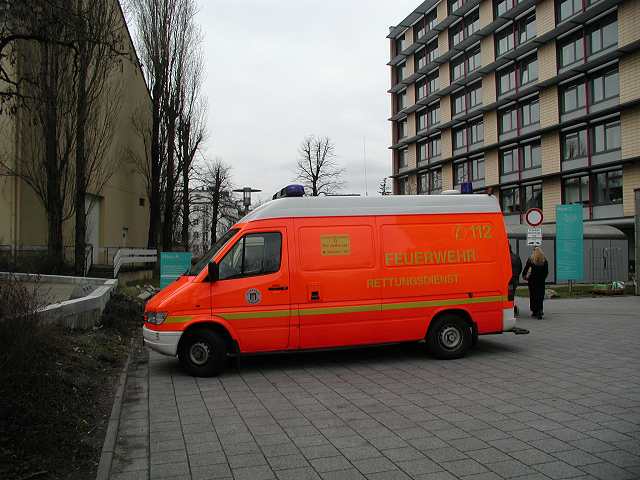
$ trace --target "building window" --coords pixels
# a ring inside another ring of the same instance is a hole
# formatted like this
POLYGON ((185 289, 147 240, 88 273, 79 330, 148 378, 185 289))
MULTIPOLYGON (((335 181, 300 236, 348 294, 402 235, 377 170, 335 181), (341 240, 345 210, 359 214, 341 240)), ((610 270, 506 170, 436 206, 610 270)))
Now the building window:
POLYGON ((584 77, 560 87, 560 106, 561 114, 565 115, 580 111, 580 113, 588 113, 593 110, 593 107, 619 96, 619 89, 618 70, 617 65, 615 67, 584 77), (589 98, 586 97, 588 92, 589 98))
POLYGON ((429 127, 435 126, 436 125, 440 123, 440 106, 439 102, 429 107, 428 112, 428 123, 429 127))
POLYGON ((426 78, 424 78, 416 82, 415 87, 415 101, 417 102, 423 98, 427 97, 428 91, 426 78))
POLYGON ((596 120, 588 126, 584 126, 579 129, 563 133, 561 137, 562 157, 562 170, 570 170, 618 161, 620 157, 621 140, 620 121, 617 116, 607 120, 596 120))
MULTIPOLYGON (((512 147, 501 151, 500 154, 500 173, 501 177, 506 177, 511 175, 518 174, 518 179, 522 178, 522 172, 533 171, 541 168, 540 140, 535 141, 512 147)), ((528 175, 529 178, 534 175, 528 175)), ((508 181, 510 179, 503 179, 508 181)))
MULTIPOLYGON (((577 14, 582 12, 584 9, 583 0, 557 0, 556 7, 557 9, 556 16, 558 23, 559 23, 577 14)), ((593 0, 591 3, 595 3, 593 0)))
POLYGON ((436 92, 440 89, 439 78, 439 71, 437 70, 433 72, 427 76, 427 79, 429 94, 436 92))
POLYGON ((597 76, 591 78, 590 83, 591 103, 596 104, 619 96, 619 83, 618 68, 617 66, 597 76))
POLYGON ((618 120, 596 124, 593 128, 593 153, 597 154, 620 150, 621 146, 620 131, 620 121, 618 120))
POLYGON ((608 171, 595 173, 594 176, 594 188, 593 195, 594 205, 602 205, 621 204, 623 200, 623 192, 622 169, 617 169, 608 171))
POLYGON ((427 27, 429 30, 433 30, 437 24, 437 9, 434 8, 434 9, 429 12, 425 15, 425 20, 427 27))
POLYGON ((518 104, 513 105, 498 112, 499 122, 499 133, 502 135, 514 133, 518 135, 521 133, 521 129, 526 129, 539 124, 539 105, 537 97, 518 104))
POLYGON ((426 54, 426 48, 423 48, 418 51, 414 54, 415 70, 416 72, 426 65, 427 61, 426 54))
POLYGON ((457 154, 460 150, 467 150, 468 148, 472 148, 480 146, 483 144, 484 137, 483 124, 483 119, 478 120, 469 122, 470 123, 452 129, 453 143, 453 147, 457 154))
POLYGON ((617 13, 614 12, 603 19, 578 31, 563 39, 558 41, 558 62, 559 68, 565 68, 579 63, 583 63, 592 55, 608 50, 617 45, 618 34, 617 13), (585 42, 588 50, 585 53, 585 42))
POLYGON ((415 40, 419 40, 426 34, 427 30, 426 21, 426 17, 422 17, 413 27, 414 37, 415 40))
POLYGON ((498 17, 509 11, 515 7, 521 0, 494 0, 494 16, 498 17))
POLYGON ((397 102, 396 107, 396 112, 398 112, 404 109, 407 105, 407 90, 403 90, 403 91, 396 94, 396 98, 397 102))
POLYGON ((479 9, 476 8, 475 10, 467 14, 460 20, 449 28, 449 47, 454 47, 460 43, 465 39, 468 38, 479 29, 479 9))
POLYGON ((508 187, 501 190, 501 206, 503 213, 507 215, 512 214, 520 214, 525 212, 531 208, 542 208, 542 183, 533 183, 531 184, 508 187))
POLYGON ((408 149, 400 149, 402 150, 397 150, 397 158, 398 170, 403 169, 408 167, 407 150, 408 149))
POLYGON ((429 141, 422 141, 417 143, 417 161, 418 165, 423 164, 428 162, 429 158, 429 141))
POLYGON ((583 175, 579 176, 571 177, 563 179, 563 183, 562 194, 563 204, 573 204, 578 203, 587 206, 590 204, 590 184, 588 175, 583 175))
POLYGON ((463 6, 464 2, 464 0, 448 0, 448 14, 450 15, 456 11, 463 6))
POLYGON ((406 117, 396 122, 398 123, 397 124, 397 139, 400 140, 406 137, 407 135, 407 119, 406 117))
POLYGON ((476 183, 476 187, 484 188, 485 170, 483 157, 476 157, 478 158, 465 159, 454 164, 454 185, 458 186, 466 182, 476 183))
POLYGON ((538 80, 538 71, 537 54, 532 55, 520 60, 497 72, 497 92, 499 97, 515 92, 519 92, 519 89, 538 80))
POLYGON ((402 53, 406 47, 406 33, 403 33, 402 35, 395 40, 395 54, 398 55, 402 53))
POLYGON ((395 67, 396 75, 396 84, 397 84, 403 81, 406 75, 406 62, 401 65, 399 65, 395 67))
POLYGON ((480 68, 480 49, 479 45, 474 45, 473 47, 451 60, 451 75, 452 81, 455 81, 466 77, 466 76, 480 68))
POLYGON ((437 194, 441 193, 441 169, 437 168, 429 171, 425 171, 418 174, 418 194, 437 194))
POLYGON ((539 104, 537 99, 523 104, 520 106, 521 124, 522 128, 530 127, 539 123, 540 119, 539 104))
POLYGON ((432 161, 437 158, 440 157, 441 153, 440 136, 436 136, 429 139, 429 157, 430 161, 432 161))
POLYGON ((475 84, 452 94, 452 112, 454 116, 466 112, 482 105, 482 88, 481 81, 475 84))
POLYGON ((398 178, 397 182, 398 188, 398 194, 401 195, 407 195, 409 192, 409 179, 406 175, 405 177, 398 178))
POLYGON ((427 63, 433 62, 438 56, 438 40, 436 37, 434 40, 430 41, 427 45, 425 49, 426 53, 426 57, 427 63))
POLYGON ((496 58, 512 50, 528 41, 536 36, 535 13, 533 12, 513 22, 495 34, 496 44, 496 58))

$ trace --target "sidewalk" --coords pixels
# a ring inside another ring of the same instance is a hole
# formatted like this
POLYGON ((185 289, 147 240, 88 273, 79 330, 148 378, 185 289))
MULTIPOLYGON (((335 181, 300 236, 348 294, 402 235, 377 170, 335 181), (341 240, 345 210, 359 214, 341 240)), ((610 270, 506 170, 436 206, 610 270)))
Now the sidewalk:
MULTIPOLYGON (((419 344, 360 350, 242 358, 239 369, 232 369, 217 379, 195 379, 184 375, 176 360, 150 352, 149 362, 133 364, 126 390, 111 480, 147 479, 363 479, 397 479, 450 480, 456 478, 486 480, 516 477, 521 480, 567 478, 640 479, 640 298, 626 297, 611 299, 552 300, 545 305, 547 316, 543 321, 522 318, 519 324, 533 332, 527 336, 503 335, 480 338, 479 347, 463 360, 439 361, 429 358, 419 344)), ((527 305, 519 301, 524 315, 527 305)))

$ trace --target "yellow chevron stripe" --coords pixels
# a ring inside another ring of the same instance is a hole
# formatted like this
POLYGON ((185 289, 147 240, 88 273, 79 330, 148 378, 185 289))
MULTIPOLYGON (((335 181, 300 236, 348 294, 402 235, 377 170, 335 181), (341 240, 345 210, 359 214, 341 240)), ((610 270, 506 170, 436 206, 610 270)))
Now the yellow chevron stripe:
MULTIPOLYGON (((302 309, 298 312, 300 316, 340 314, 351 313, 400 310, 418 308, 448 306, 488 303, 507 301, 507 297, 501 296, 493 296, 489 297, 482 297, 442 300, 422 301, 407 302, 376 305, 364 305, 337 307, 315 308, 308 308, 302 309)), ((258 311, 223 313, 216 314, 226 320, 235 320, 265 318, 280 318, 295 315, 295 311, 287 309, 286 310, 258 311)))

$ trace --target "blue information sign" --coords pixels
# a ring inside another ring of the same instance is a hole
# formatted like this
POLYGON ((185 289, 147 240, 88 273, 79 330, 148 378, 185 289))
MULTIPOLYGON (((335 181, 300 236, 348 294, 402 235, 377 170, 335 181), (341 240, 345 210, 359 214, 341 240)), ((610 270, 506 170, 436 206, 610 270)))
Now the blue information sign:
POLYGON ((556 223, 557 227, 556 236, 556 281, 574 280, 583 280, 584 261, 583 252, 583 207, 579 204, 572 204, 568 205, 556 205, 556 223))
POLYGON ((164 288, 190 269, 192 256, 191 252, 161 252, 160 257, 160 288, 164 288))

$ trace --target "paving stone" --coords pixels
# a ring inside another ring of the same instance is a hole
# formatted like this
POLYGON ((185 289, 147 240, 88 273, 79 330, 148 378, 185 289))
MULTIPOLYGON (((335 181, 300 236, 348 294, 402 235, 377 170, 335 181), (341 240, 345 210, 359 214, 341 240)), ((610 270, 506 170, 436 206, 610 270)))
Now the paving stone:
POLYGON ((621 480, 634 479, 638 478, 635 474, 625 469, 621 468, 609 463, 599 463, 582 466, 580 469, 601 480, 621 480))
POLYGON ((429 450, 425 452, 425 455, 434 461, 439 463, 448 461, 465 459, 469 457, 464 453, 459 451, 454 448, 447 447, 445 448, 441 448, 429 450))
POLYGON ((331 457, 326 457, 309 460, 315 470, 321 473, 326 472, 337 470, 342 470, 351 468, 352 464, 344 457, 340 456, 335 456, 331 457))
POLYGON ((468 438, 448 440, 448 443, 455 448, 463 452, 465 452, 473 450, 477 450, 489 447, 489 445, 483 441, 473 437, 466 437, 468 438))
MULTIPOLYGON (((321 473, 322 480, 365 480, 365 478, 361 473, 354 469, 350 469, 344 470, 333 471, 321 473)), ((393 477, 389 477, 390 479, 393 477)))
POLYGON ((309 467, 310 468, 299 468, 287 470, 281 470, 275 472, 278 480, 320 480, 321 478, 313 469, 309 467))
POLYGON ((356 460, 352 461, 353 465, 362 473, 366 475, 376 473, 397 469, 394 463, 385 457, 378 457, 362 460, 356 460))
POLYGON ((426 458, 418 459, 400 462, 397 462, 397 466, 410 475, 413 476, 420 474, 432 473, 437 472, 443 469, 436 463, 426 458))
POLYGON ((527 474, 534 473, 532 469, 523 463, 516 460, 507 460, 502 462, 489 463, 483 464, 488 468, 504 478, 511 478, 527 474))
MULTIPOLYGON (((411 480, 411 477, 404 472, 400 470, 396 469, 397 470, 385 471, 385 472, 369 474, 366 478, 369 480, 411 480)), ((350 480, 348 477, 344 480, 350 480)))
MULTIPOLYGON (((510 456, 492 447, 466 452, 466 455, 479 462, 483 464, 509 460, 512 458, 510 456)), ((522 453, 527 452, 526 451, 510 453, 514 458, 516 453, 522 453)))
POLYGON ((180 463, 174 463, 158 465, 151 465, 150 474, 150 480, 159 479, 172 476, 185 475, 189 475, 189 466, 185 461, 180 463))
POLYGON ((507 438, 496 440, 486 442, 497 449, 507 453, 512 452, 530 449, 531 445, 521 441, 514 438, 507 438))
POLYGON ((216 479, 231 478, 232 474, 228 464, 224 463, 224 464, 207 465, 199 466, 192 466, 191 469, 192 480, 207 480, 216 479))
POLYGON ((300 454, 294 454, 292 455, 288 455, 273 457, 268 458, 269 464, 273 470, 280 470, 296 468, 309 467, 308 461, 300 454))
POLYGON ((605 452, 596 453, 596 455, 602 459, 619 467, 628 468, 626 467, 640 466, 640 456, 634 455, 630 453, 622 451, 609 451, 605 452))
POLYGON ((570 478, 575 477, 584 472, 564 462, 558 461, 554 462, 533 465, 533 468, 547 476, 554 479, 559 479, 570 478))
POLYGON ((465 460, 460 460, 445 462, 439 464, 448 471, 455 475, 460 476, 469 475, 479 473, 483 473, 488 470, 482 465, 474 460, 470 459, 463 459, 465 460))
POLYGON ((243 467, 232 470, 234 480, 270 480, 276 478, 274 472, 267 466, 250 466, 248 467, 243 467))
POLYGON ((250 454, 227 455, 227 460, 230 466, 234 470, 243 467, 247 467, 265 465, 267 464, 266 458, 260 453, 250 454))
POLYGON ((557 439, 545 439, 543 440, 537 440, 528 442, 531 446, 546 453, 552 453, 556 452, 569 450, 573 449, 572 445, 557 439))
POLYGON ((321 445, 306 447, 300 449, 303 455, 308 459, 314 459, 327 457, 338 456, 340 452, 333 445, 327 444, 329 445, 321 445))
POLYGON ((553 455, 559 459, 570 465, 578 467, 584 465, 599 463, 603 460, 593 455, 588 453, 581 450, 568 450, 570 451, 555 452, 553 455))

